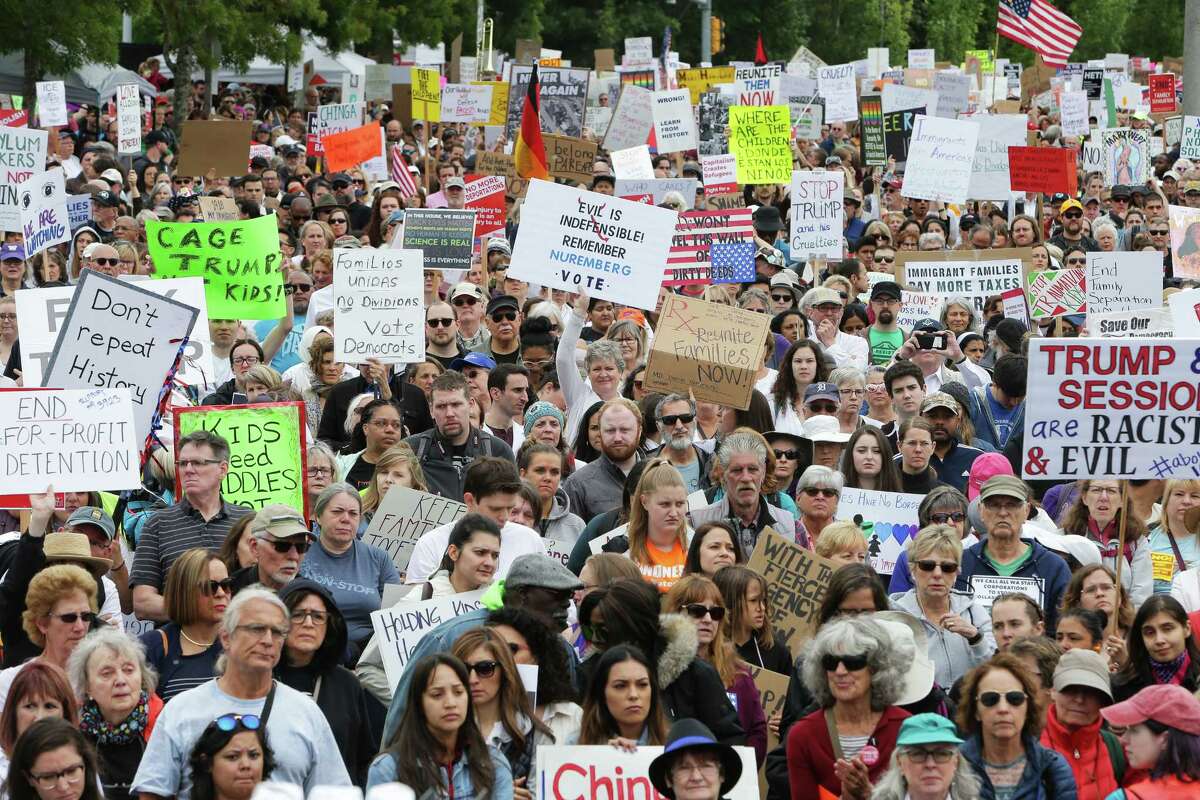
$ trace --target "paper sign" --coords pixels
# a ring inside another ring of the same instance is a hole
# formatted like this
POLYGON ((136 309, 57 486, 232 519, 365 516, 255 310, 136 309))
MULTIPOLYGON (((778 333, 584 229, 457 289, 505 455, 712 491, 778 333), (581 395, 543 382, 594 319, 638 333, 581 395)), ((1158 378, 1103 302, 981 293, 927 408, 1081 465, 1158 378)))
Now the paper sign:
POLYGON ((760 534, 755 548, 746 566, 764 577, 767 582, 767 605, 772 628, 777 641, 782 641, 793 654, 797 654, 801 645, 813 635, 822 601, 831 576, 838 566, 767 528, 760 534))
POLYGON ((1151 113, 1174 113, 1177 109, 1176 76, 1172 73, 1148 75, 1149 91, 1149 100, 1151 113))
POLYGON ((970 199, 982 200, 1007 201, 1010 196, 1010 179, 1009 148, 1025 144, 1028 118, 1018 114, 972 116, 972 121, 978 124, 978 134, 968 190, 970 199))
POLYGON ((701 156, 701 168, 706 196, 728 193, 737 191, 736 168, 736 157, 732 154, 723 154, 710 156, 701 156))
POLYGON ((45 128, 68 126, 65 92, 65 85, 63 81, 37 81, 36 86, 37 110, 40 127, 45 128))
POLYGON ((653 128, 652 91, 630 84, 622 85, 620 96, 603 141, 603 147, 611 153, 645 144, 653 128))
POLYGON ((1087 308, 1090 328, 1093 315, 1122 311, 1155 308, 1162 305, 1163 257, 1158 252, 1092 252, 1087 254, 1086 281, 1087 308))
POLYGON ((869 166, 883 166, 887 164, 886 137, 884 128, 881 98, 877 95, 861 97, 859 101, 860 125, 860 152, 863 163, 869 166))
POLYGON ((792 173, 791 186, 791 207, 790 250, 794 257, 817 256, 832 260, 840 259, 844 251, 843 224, 843 199, 845 174, 840 170, 822 172, 798 170, 792 173))
POLYGON ((71 235, 67 210, 64 172, 60 169, 55 169, 30 177, 19 186, 25 258, 30 258, 49 247, 69 241, 71 235))
POLYGON ((1017 320, 1023 324, 1028 330, 1031 326, 1025 292, 1022 286, 1003 291, 1000 295, 1002 302, 1002 311, 1004 318, 1017 320))
POLYGON ((141 150, 141 139, 142 119, 138 86, 133 84, 124 84, 117 87, 118 154, 139 154, 141 150))
POLYGON ((592 181, 592 167, 596 160, 597 144, 583 139, 544 133, 543 138, 551 177, 572 181, 586 185, 592 181))
POLYGON ((737 178, 739 184, 759 184, 786 183, 790 180, 792 165, 789 112, 788 106, 733 106, 729 108, 730 118, 730 150, 737 158, 737 178))
POLYGON ((70 227, 72 232, 88 222, 91 218, 92 213, 90 193, 83 195, 69 195, 66 199, 66 206, 70 227))
POLYGON ((404 364, 420 360, 425 351, 422 252, 414 249, 337 249, 333 250, 335 316, 334 359, 346 363, 361 363, 372 357, 390 364, 404 364))
POLYGON ((458 502, 402 486, 392 486, 387 492, 363 536, 363 541, 387 551, 398 571, 402 573, 406 571, 413 548, 420 537, 432 529, 455 522, 466 513, 466 506, 458 502))
POLYGON ((406 212, 404 228, 403 248, 423 252, 423 270, 467 270, 470 266, 475 224, 475 212, 470 210, 441 209, 410 209, 406 212))
POLYGON ((433 122, 440 121, 440 80, 439 71, 435 69, 414 67, 411 71, 412 83, 412 118, 433 122))
POLYGON ((922 89, 896 84, 884 84, 881 90, 883 109, 885 113, 918 107, 930 109, 936 109, 938 105, 938 93, 934 90, 922 89))
POLYGON ((818 90, 825 102, 825 117, 827 122, 851 121, 857 118, 857 95, 855 83, 854 64, 840 64, 840 65, 821 67, 818 71, 818 90))
POLYGON ((904 197, 962 203, 968 200, 979 128, 978 123, 925 116, 918 116, 915 121, 902 191, 904 197))
POLYGON ((950 119, 954 119, 958 114, 968 110, 970 93, 972 86, 972 76, 955 72, 939 71, 934 76, 933 88, 937 91, 938 99, 936 116, 950 119))
POLYGON ((478 238, 504 229, 506 222, 506 210, 505 201, 506 183, 503 177, 491 175, 482 177, 477 176, 467 181, 464 196, 466 208, 475 210, 475 220, 474 237, 478 238))
POLYGON ((1086 294, 1084 286, 1085 270, 1074 268, 1061 270, 1035 270, 1028 273, 1027 302, 1031 317, 1035 321, 1049 319, 1065 315, 1083 313, 1086 309, 1086 294))
POLYGON ((283 277, 281 271, 276 215, 270 214, 258 218, 231 222, 171 223, 148 221, 146 227, 148 248, 155 267, 155 279, 199 276, 205 278, 207 307, 210 319, 281 319, 285 312, 283 277))
POLYGON ((205 177, 212 171, 216 177, 243 176, 247 170, 248 143, 252 138, 254 122, 250 120, 184 120, 182 129, 177 174, 186 176, 205 177))
MULTIPOLYGON (((20 209, 18 185, 31 176, 45 171, 48 132, 44 130, 24 128, 0 127, 0 230, 16 231, 21 230, 22 223, 20 209)), ((39 491, 44 491, 44 485, 39 491)))
POLYGON ((691 105, 698 105, 701 95, 716 86, 733 83, 735 79, 735 68, 731 66, 681 69, 677 71, 677 82, 680 88, 686 88, 689 92, 691 105))
MULTIPOLYGON (((174 409, 175 443, 193 431, 206 430, 223 436, 230 445, 229 471, 222 483, 221 494, 224 500, 253 509, 260 509, 269 504, 282 504, 301 512, 308 519, 308 494, 304 485, 307 466, 305 405, 302 401, 228 406, 206 406, 174 409)), ((182 497, 177 475, 176 494, 182 497)))
POLYGON ((908 67, 914 69, 922 69, 931 70, 935 68, 935 51, 932 47, 927 49, 908 49, 908 67))
POLYGON ((987 297, 999 294, 1008 289, 1023 289, 1023 258, 1027 259, 1029 250, 1015 249, 974 251, 979 254, 973 258, 965 251, 952 251, 941 253, 898 252, 896 265, 898 278, 902 284, 917 292, 947 297, 960 296, 970 298, 980 313, 987 297))
POLYGON ((735 68, 734 84, 736 93, 736 104, 746 106, 769 106, 777 104, 783 64, 774 63, 757 66, 740 66, 735 68))
POLYGON ((392 64, 369 64, 365 66, 363 99, 369 101, 390 101, 392 81, 391 76, 392 64))
MULTIPOLYGON (((710 272, 711 248, 715 243, 752 243, 754 236, 752 213, 748 207, 721 211, 688 211, 680 214, 670 248, 664 286, 705 285, 711 282, 718 282, 710 272)), ((752 280, 754 273, 754 253, 752 248, 749 260, 750 277, 744 280, 752 280)), ((739 264, 737 252, 730 254, 732 264, 739 264)))
MULTIPOLYGON (((662 746, 640 745, 631 753, 607 745, 583 746, 541 745, 537 749, 536 795, 544 800, 577 800, 584 797, 599 800, 638 799, 659 800, 664 797, 655 790, 648 777, 651 762, 664 751, 662 746)), ((754 749, 739 745, 735 749, 742 762, 741 777, 735 785, 721 796, 730 800, 759 800, 759 791, 754 749)))
POLYGON ((132 405, 128 389, 110 388, 48 390, 16 390, 0 392, 0 416, 5 422, 0 431, 0 494, 45 493, 48 483, 70 492, 112 491, 141 488, 139 456, 141 440, 135 430, 132 405))
POLYGON ((441 122, 463 122, 473 124, 486 124, 490 118, 492 103, 492 88, 486 85, 448 84, 441 90, 441 122))
POLYGON ((389 685, 396 686, 409 662, 410 656, 422 638, 431 630, 444 622, 464 615, 480 608, 484 589, 471 592, 432 598, 424 601, 404 602, 372 612, 370 616, 389 685))
POLYGON ((716 242, 710 245, 711 264, 710 269, 712 284, 749 282, 755 278, 755 247, 752 241, 726 243, 716 242))
POLYGON ((221 196, 215 197, 201 195, 196 198, 199 205, 201 216, 205 222, 236 221, 240 219, 240 211, 234 198, 221 196))
POLYGON ((1090 132, 1090 128, 1086 93, 1081 91, 1068 91, 1062 93, 1060 100, 1061 123, 1064 136, 1085 136, 1090 132))
POLYGON ((1141 129, 1119 128, 1101 130, 1101 141, 1104 149, 1106 185, 1133 185, 1145 183, 1149 175, 1150 162, 1149 145, 1149 131, 1141 129))
POLYGON ((1171 205, 1168 209, 1170 240, 1174 276, 1178 278, 1200 278, 1200 209, 1188 207, 1171 205))
POLYGON ((648 145, 642 144, 637 146, 611 152, 610 157, 614 172, 614 176, 618 179, 655 179, 655 175, 650 158, 648 145))
POLYGON ((798 139, 815 141, 821 139, 821 130, 824 120, 824 100, 816 93, 816 81, 798 76, 782 75, 780 89, 781 103, 786 103, 789 107, 794 136, 798 139))
POLYGON ((624 44, 623 63, 627 65, 637 65, 653 61, 653 54, 652 37, 625 37, 624 44))
POLYGON ((867 541, 867 554, 870 565, 877 573, 891 575, 899 556, 919 529, 918 510, 924 495, 875 491, 846 487, 840 495, 835 519, 853 522, 863 528, 867 541))
POLYGON ((380 136, 380 126, 377 121, 348 130, 324 135, 322 141, 325 154, 325 169, 330 172, 352 169, 371 159, 382 155, 382 140, 380 136))
POLYGON ((1088 336, 1104 338, 1142 338, 1146 337, 1169 338, 1174 337, 1174 327, 1170 308, 1161 307, 1138 310, 1107 313, 1098 315, 1089 312, 1087 319, 1088 336))
POLYGON ((1029 342, 1029 374, 1039 378, 1030 382, 1025 404, 1023 472, 1026 477, 1053 480, 1105 476, 1134 479, 1194 478, 1193 469, 1200 464, 1200 430, 1193 424, 1200 395, 1195 368, 1199 340, 1034 339, 1029 342))
POLYGON ((994 600, 1005 594, 1016 593, 1026 595, 1040 607, 1044 607, 1044 579, 1028 577, 974 575, 969 578, 974 598, 989 611, 994 600))
POLYGON ((652 311, 657 305, 662 273, 678 215, 672 211, 534 179, 522 208, 522 227, 518 233, 508 274, 529 282, 570 291, 586 291, 593 296, 652 311))
POLYGON ((1074 196, 1077 192, 1077 173, 1075 152, 1063 148, 1015 146, 1008 149, 1010 191, 1051 194, 1062 192, 1074 196))
POLYGON ((696 127, 688 89, 675 90, 655 92, 652 98, 652 117, 654 122, 657 147, 660 153, 666 153, 693 150, 698 146, 696 127))
POLYGON ((1184 115, 1180 141, 1180 158, 1200 159, 1200 116, 1184 115))
POLYGON ((699 182, 694 178, 656 178, 639 180, 617 179, 615 187, 616 196, 628 199, 635 197, 648 196, 651 203, 658 205, 665 202, 667 193, 675 192, 682 197, 686 208, 690 210, 693 206, 699 182))
MULTIPOLYGON (((902 329, 908 331, 913 330, 918 322, 925 319, 939 319, 945 299, 942 295, 930 294, 924 294, 902 289, 901 294, 901 310, 896 316, 896 324, 902 329)), ((883 272, 882 277, 887 280, 891 280, 891 276, 883 272)))

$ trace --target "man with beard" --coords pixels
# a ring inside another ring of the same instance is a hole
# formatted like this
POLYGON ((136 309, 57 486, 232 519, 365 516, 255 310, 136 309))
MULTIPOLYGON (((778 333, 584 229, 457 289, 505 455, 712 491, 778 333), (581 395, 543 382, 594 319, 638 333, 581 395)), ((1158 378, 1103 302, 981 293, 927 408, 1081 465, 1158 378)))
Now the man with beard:
POLYGON ((462 177, 452 176, 447 178, 443 184, 443 192, 447 205, 447 209, 453 209, 460 210, 465 208, 465 182, 462 177))
POLYGON ((934 392, 926 397, 921 406, 921 415, 933 428, 934 454, 929 462, 937 471, 939 479, 965 494, 972 464, 985 451, 961 443, 958 437, 962 422, 962 408, 950 394, 943 392, 934 392))
POLYGON ((1090 237, 1083 235, 1082 230, 1083 206, 1079 201, 1072 198, 1065 201, 1062 205, 1060 211, 1060 218, 1062 225, 1060 232, 1049 239, 1048 243, 1054 245, 1064 252, 1072 245, 1081 247, 1088 252, 1096 252, 1100 250, 1098 243, 1090 237))
POLYGON ((448 302, 436 301, 426 308, 426 337, 427 341, 426 356, 438 362, 445 369, 450 369, 454 361, 466 355, 466 351, 459 345, 457 338, 457 324, 454 312, 448 302))
POLYGON ((464 490, 464 476, 469 465, 479 456, 494 456, 516 462, 511 448, 500 439, 471 425, 469 410, 469 389, 467 381, 460 373, 450 371, 438 376, 433 382, 430 393, 430 412, 433 418, 434 428, 403 440, 411 446, 426 478, 430 493, 462 502, 464 490))
POLYGON ((520 448, 524 440, 523 414, 528 401, 530 384, 528 368, 520 365, 500 364, 488 376, 488 393, 491 401, 483 420, 483 426, 487 431, 503 441, 512 448, 515 453, 520 448))
POLYGON ((388 147, 402 143, 403 131, 402 123, 399 119, 393 118, 386 123, 384 130, 388 147))
POLYGON ((870 350, 870 362, 875 365, 886 365, 890 363, 895 352, 903 345, 905 338, 904 332, 898 326, 897 319, 902 307, 902 291, 900 286, 892 281, 881 281, 871 288, 869 303, 874 314, 874 322, 867 330, 867 339, 870 350))
POLYGON ((490 333, 488 353, 496 363, 518 364, 520 360, 519 326, 521 317, 518 300, 510 295, 500 295, 495 297, 488 303, 486 311, 486 325, 490 333))
MULTIPOLYGON (((289 368, 307 359, 308 353, 301 353, 301 344, 309 302, 314 286, 313 278, 302 269, 294 268, 289 270, 285 290, 292 297, 294 313, 293 329, 288 333, 269 365, 281 374, 289 368)), ((255 336, 259 342, 264 342, 273 329, 279 324, 279 320, 263 320, 256 323, 253 329, 255 336)))
POLYGON ((573 473, 561 486, 569 498, 571 510, 587 522, 600 514, 621 506, 624 478, 639 459, 638 449, 642 436, 642 419, 637 403, 622 397, 618 397, 605 402, 598 414, 600 428, 601 456, 573 473))
POLYGON ((660 434, 662 445, 656 455, 667 459, 681 473, 688 493, 709 488, 708 469, 709 455, 694 444, 696 409, 691 399, 681 394, 670 394, 660 400, 655 410, 655 418, 660 434))
MULTIPOLYGON (((767 474, 766 470, 767 454, 765 442, 760 435, 751 431, 735 431, 725 437, 715 456, 721 468, 725 494, 717 503, 689 512, 691 527, 696 528, 706 522, 717 521, 729 523, 737 533, 738 544, 748 560, 762 531, 768 527, 790 539, 797 530, 795 518, 790 512, 768 503, 762 492, 762 486, 767 474)), ((805 541, 799 543, 806 547, 810 544, 805 541)))

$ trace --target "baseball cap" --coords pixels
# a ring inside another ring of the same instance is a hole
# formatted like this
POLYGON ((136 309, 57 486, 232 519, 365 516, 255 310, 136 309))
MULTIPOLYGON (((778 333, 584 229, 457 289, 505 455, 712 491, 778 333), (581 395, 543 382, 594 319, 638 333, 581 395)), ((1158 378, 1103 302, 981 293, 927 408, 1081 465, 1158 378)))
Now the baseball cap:
POLYGON ((1174 170, 1169 170, 1164 173, 1163 178, 1164 181, 1169 178, 1178 181, 1180 176, 1179 173, 1174 170))
POLYGON ((690 161, 684 163, 681 172, 682 175, 686 176, 690 174, 695 175, 698 179, 702 174, 702 170, 700 164, 690 161))
POLYGON ((843 203, 852 203, 861 206, 862 202, 861 200, 852 188, 847 187, 844 192, 843 203))
POLYGON ((835 416, 824 414, 819 414, 808 418, 803 424, 803 438, 816 442, 846 443, 852 434, 840 431, 840 424, 835 416))
POLYGON ((1086 205, 1099 204, 1101 201, 1099 196, 1095 195, 1090 195, 1084 198, 1083 203, 1086 205))
POLYGON ((1200 193, 1200 181, 1195 180, 1191 180, 1186 182, 1183 188, 1183 194, 1189 194, 1200 193))
POLYGON ((835 289, 828 287, 814 287, 807 292, 802 299, 801 305, 805 308, 818 306, 831 303, 840 306, 844 304, 841 296, 835 289))
POLYGON ((814 382, 806 388, 804 396, 804 403, 806 404, 814 400, 831 400, 837 404, 840 400, 839 392, 835 384, 828 382, 814 382))
POLYGON ((920 412, 924 414, 936 408, 943 408, 948 410, 957 415, 961 415, 961 406, 952 396, 945 392, 938 391, 927 396, 923 401, 920 408, 920 412))
POLYGON ((515 588, 521 586, 534 586, 556 591, 571 591, 583 588, 583 583, 559 561, 541 553, 528 553, 515 559, 512 563, 505 579, 505 588, 515 588))
POLYGON ((68 518, 64 527, 69 530, 85 525, 89 525, 99 528, 110 541, 115 535, 115 526, 111 517, 100 508, 92 506, 83 506, 76 509, 68 518))
POLYGON ((92 195, 93 203, 101 206, 110 207, 118 207, 120 203, 119 198, 114 193, 109 190, 101 190, 92 195))
POLYGON ((330 185, 335 187, 339 184, 346 186, 352 185, 352 181, 349 175, 343 172, 339 172, 329 176, 329 181, 330 185))
POLYGON ((265 506, 256 513, 251 525, 251 532, 256 536, 266 534, 276 539, 309 534, 310 530, 302 515, 289 506, 282 504, 271 504, 265 506))
POLYGON ((973 501, 977 499, 984 483, 998 475, 1014 475, 1013 469, 1010 462, 1000 453, 991 452, 980 455, 972 463, 969 473, 967 491, 968 500, 973 501))
POLYGON ((304 155, 305 149, 295 144, 286 147, 283 154, 288 157, 304 155))
POLYGON ((1068 210, 1074 208, 1083 211, 1083 206, 1079 201, 1072 198, 1063 203, 1060 209, 1060 213, 1064 213, 1068 210))
POLYGON ((450 297, 451 302, 455 299, 462 296, 469 296, 474 298, 481 303, 485 298, 482 288, 475 284, 467 281, 463 281, 455 285, 452 289, 450 297))
POLYGON ((460 177, 450 177, 443 183, 443 191, 452 188, 465 189, 465 181, 460 177))
MULTIPOLYGON (((795 273, 789 270, 782 270, 771 277, 770 284, 770 288, 783 287, 787 287, 793 289, 799 289, 798 277, 795 273)), ((774 250, 774 248, 769 249, 774 250)))
POLYGON ((1064 653, 1059 660, 1053 674, 1053 687, 1056 692, 1061 692, 1069 686, 1082 686, 1094 689, 1102 693, 1111 701, 1112 697, 1111 682, 1108 665, 1104 657, 1093 651, 1081 648, 1076 648, 1064 653))
POLYGON ((1100 710, 1101 715, 1113 726, 1128 727, 1152 719, 1157 722, 1195 736, 1200 735, 1200 701, 1191 692, 1179 685, 1165 684, 1146 687, 1128 700, 1100 710))
POLYGON ((450 369, 454 371, 462 371, 466 366, 471 366, 488 370, 495 369, 496 363, 492 358, 482 353, 474 352, 470 352, 464 357, 456 358, 450 365, 450 369))
POLYGON ((960 230, 967 230, 979 224, 980 221, 978 216, 974 214, 969 213, 963 215, 960 219, 959 224, 960 230))
POLYGON ((1114 198, 1121 197, 1130 198, 1132 193, 1128 186, 1119 184, 1112 187, 1110 193, 1110 197, 1114 198))
POLYGON ((1052 195, 1050 199, 1050 204, 1061 204, 1069 199, 1069 195, 1061 192, 1057 192, 1052 195))
POLYGON ((979 499, 985 502, 988 498, 1001 496, 1015 498, 1022 501, 1027 502, 1029 498, 1029 491, 1027 485, 1020 479, 1012 475, 997 475, 988 479, 982 486, 979 493, 979 499))
POLYGON ((274 143, 276 148, 280 148, 292 146, 297 144, 296 140, 289 135, 285 134, 276 138, 274 143))
POLYGON ((23 248, 20 244, 14 243, 0 245, 0 261, 17 260, 23 261, 25 257, 23 248))
POLYGON ((941 332, 944 328, 943 324, 937 320, 932 318, 924 318, 915 323, 913 328, 913 332, 932 333, 936 333, 941 332))
POLYGON ((110 183, 122 183, 123 181, 121 174, 116 168, 110 168, 103 171, 100 176, 101 178, 110 183))
POLYGON ((504 309, 511 309, 515 311, 519 310, 519 304, 517 298, 511 295, 498 295, 490 300, 487 305, 486 314, 490 316, 491 314, 504 309))
POLYGON ((898 283, 891 281, 882 281, 872 286, 870 294, 870 300, 887 297, 897 300, 902 299, 902 290, 898 283))
POLYGON ((755 258, 763 258, 771 265, 780 268, 784 267, 784 261, 782 253, 776 248, 768 245, 759 246, 755 254, 755 258))
POLYGON ((900 747, 907 747, 930 744, 948 744, 959 745, 964 742, 957 734, 957 730, 953 722, 942 715, 931 713, 922 713, 906 718, 902 724, 895 744, 900 747))

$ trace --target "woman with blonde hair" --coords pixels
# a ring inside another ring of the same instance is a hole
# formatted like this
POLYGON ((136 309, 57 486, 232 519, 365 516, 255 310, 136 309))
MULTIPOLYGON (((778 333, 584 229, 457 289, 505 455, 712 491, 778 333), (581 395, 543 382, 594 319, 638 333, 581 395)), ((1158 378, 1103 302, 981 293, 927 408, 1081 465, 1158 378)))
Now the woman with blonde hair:
POLYGON ((298 237, 303 253, 293 257, 293 265, 300 266, 306 259, 311 260, 322 251, 331 251, 334 245, 334 236, 332 230, 327 223, 317 220, 310 219, 301 226, 298 237))
POLYGON ((688 539, 687 512, 687 491, 682 477, 676 468, 665 459, 655 459, 645 467, 630 504, 630 517, 625 536, 617 536, 604 545, 605 552, 620 552, 623 548, 639 568, 645 580, 655 585, 662 592, 668 591, 683 575, 686 560, 688 539))
POLYGON ((56 564, 40 570, 30 581, 25 597, 25 608, 21 616, 22 628, 32 644, 41 649, 41 654, 22 664, 0 671, 0 707, 2 707, 12 681, 25 665, 38 661, 53 664, 65 670, 71 653, 97 620, 97 581, 81 567, 71 564, 56 564))
POLYGON ((279 373, 273 368, 265 364, 258 364, 248 369, 243 378, 243 383, 248 403, 268 402, 286 387, 285 386, 279 373))
POLYGON ((380 506, 388 490, 393 486, 398 485, 424 492, 428 487, 421 466, 411 446, 405 442, 400 442, 385 450, 376 464, 374 473, 363 494, 363 510, 364 520, 368 523, 380 506))
POLYGON ((1200 537, 1196 534, 1200 529, 1200 479, 1171 479, 1164 482, 1161 504, 1162 509, 1159 521, 1149 532, 1149 541, 1155 577, 1154 584, 1155 593, 1169 593, 1173 577, 1180 572, 1200 566, 1200 537))
POLYGON ((611 324, 604 338, 618 343, 625 365, 625 370, 627 374, 631 372, 645 360, 646 352, 646 334, 643 328, 630 320, 619 320, 611 324))
POLYGON ((823 529, 815 544, 815 550, 818 555, 832 561, 840 566, 853 563, 865 563, 867 553, 866 540, 862 530, 856 523, 846 520, 828 523, 823 529))

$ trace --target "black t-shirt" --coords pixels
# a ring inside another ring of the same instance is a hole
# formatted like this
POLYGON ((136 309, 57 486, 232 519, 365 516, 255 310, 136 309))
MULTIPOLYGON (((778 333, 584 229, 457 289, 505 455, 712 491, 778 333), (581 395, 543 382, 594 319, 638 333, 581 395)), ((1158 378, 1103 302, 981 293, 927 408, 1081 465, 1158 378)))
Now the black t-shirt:
POLYGON ((491 351, 489 346, 489 356, 498 364, 512 364, 516 365, 521 363, 519 348, 508 354, 498 354, 491 351))
POLYGON ((441 356, 428 351, 426 353, 426 357, 437 361, 445 370, 449 371, 454 360, 465 356, 467 352, 460 347, 456 354, 449 356, 441 356))
POLYGON ((368 485, 375 472, 375 464, 367 463, 364 457, 360 455, 345 477, 345 481, 353 485, 357 489, 362 490, 368 485))

